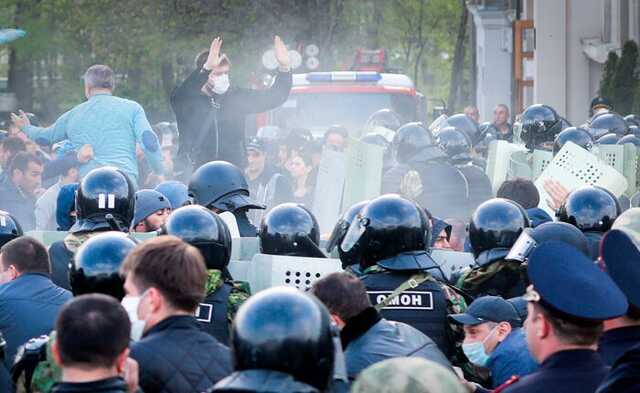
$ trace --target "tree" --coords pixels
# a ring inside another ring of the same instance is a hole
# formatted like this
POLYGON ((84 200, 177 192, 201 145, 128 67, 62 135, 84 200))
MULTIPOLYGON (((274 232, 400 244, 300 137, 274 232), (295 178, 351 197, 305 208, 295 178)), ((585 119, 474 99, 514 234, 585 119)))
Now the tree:
POLYGON ((616 69, 619 57, 615 51, 611 51, 608 55, 607 61, 605 62, 602 77, 600 84, 599 94, 604 97, 611 99, 614 97, 613 92, 613 87, 616 69))
POLYGON ((621 56, 618 62, 613 80, 613 95, 614 107, 616 111, 622 114, 627 114, 631 112, 634 102, 634 93, 639 83, 638 72, 638 44, 631 40, 624 43, 621 56))

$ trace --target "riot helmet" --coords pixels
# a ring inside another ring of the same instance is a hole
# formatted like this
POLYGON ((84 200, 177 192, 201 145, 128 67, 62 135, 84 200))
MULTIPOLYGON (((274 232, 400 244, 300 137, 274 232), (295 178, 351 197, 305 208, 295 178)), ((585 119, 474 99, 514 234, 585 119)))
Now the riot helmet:
POLYGON ((440 130, 436 136, 436 140, 439 145, 445 152, 449 158, 451 160, 455 163, 465 163, 471 161, 471 142, 467 135, 464 132, 453 127, 446 127, 440 130))
POLYGON ((640 126, 631 125, 630 127, 629 125, 629 130, 628 135, 633 135, 640 138, 640 126))
POLYGON ((477 260, 485 260, 479 256, 483 253, 491 252, 496 255, 488 256, 487 263, 500 257, 504 257, 516 241, 524 229, 530 227, 530 223, 527 213, 518 203, 511 200, 500 198, 493 198, 479 205, 472 215, 469 224, 469 240, 473 253, 477 260))
POLYGON ((189 196, 193 198, 194 203, 207 207, 216 209, 220 212, 228 211, 232 213, 240 209, 263 209, 266 207, 256 202, 250 197, 248 184, 242 172, 237 166, 225 161, 211 161, 198 168, 192 175, 188 186, 189 196))
POLYGON ((9 213, 5 211, 0 210, 0 247, 12 240, 24 235, 24 233, 20 225, 16 219, 9 213))
POLYGON ((525 262, 536 247, 541 244, 548 241, 560 241, 569 244, 581 252, 588 257, 590 256, 589 242, 585 235, 575 226, 562 222, 546 222, 535 228, 525 228, 511 248, 505 259, 521 262, 525 262))
POLYGON ((630 114, 626 116, 625 115, 624 119, 629 127, 633 126, 640 127, 640 116, 639 116, 635 114, 630 114))
POLYGON ((617 134, 611 133, 609 133, 602 136, 595 141, 599 145, 613 145, 617 144, 620 139, 620 138, 617 134))
POLYGON ((630 203, 632 208, 636 207, 640 207, 640 191, 638 192, 636 192, 630 199, 630 203))
POLYGON ((77 220, 70 230, 71 233, 86 232, 109 229, 116 230, 113 223, 108 220, 107 215, 113 216, 117 225, 124 230, 128 229, 134 215, 135 205, 135 186, 128 176, 122 171, 113 167, 102 167, 91 170, 82 180, 77 190, 75 203, 77 220))
POLYGON ((465 133, 469 139, 472 145, 474 145, 480 141, 482 137, 480 129, 478 124, 474 120, 467 116, 463 113, 459 113, 447 118, 445 123, 441 129, 447 126, 453 127, 465 133))
POLYGON ((418 270, 438 267, 425 250, 429 247, 431 236, 431 225, 425 211, 414 202, 395 194, 386 194, 370 201, 360 212, 352 222, 340 246, 343 252, 352 253, 360 256, 360 265, 364 268, 378 264, 391 270, 418 270))
POLYGON ((568 141, 572 142, 586 150, 590 152, 594 144, 594 141, 590 133, 586 130, 582 128, 576 127, 570 127, 566 128, 556 136, 553 147, 553 155, 555 156, 562 148, 568 141))
POLYGON ((610 133, 616 134, 619 138, 628 133, 628 125, 624 118, 620 115, 613 112, 609 112, 594 116, 590 123, 589 127, 592 134, 596 139, 603 135, 610 133))
POLYGON ((195 205, 191 205, 182 207, 172 212, 167 221, 163 230, 163 234, 172 235, 177 237, 195 247, 200 251, 205 260, 205 263, 208 269, 216 269, 225 272, 230 260, 232 247, 232 242, 230 233, 224 221, 215 213, 201 206, 195 205))
POLYGON ((393 154, 396 161, 400 163, 407 163, 419 156, 432 156, 435 151, 436 156, 444 157, 446 155, 437 146, 435 139, 431 133, 418 122, 412 122, 404 125, 397 130, 392 142, 393 154))
POLYGON ((339 257, 342 263, 343 268, 345 268, 352 265, 359 264, 359 255, 351 252, 344 252, 340 246, 352 222, 361 211, 369 202, 369 200, 365 200, 357 203, 348 208, 338 220, 330 236, 327 246, 327 250, 330 254, 337 245, 339 257))
POLYGON ((262 254, 293 256, 304 257, 326 257, 322 251, 318 248, 320 236, 320 231, 318 223, 313 214, 306 208, 300 204, 292 203, 283 203, 270 210, 262 219, 258 235, 260 243, 260 250, 262 254))
POLYGON ((544 148, 547 143, 552 143, 557 135, 562 129, 563 124, 560 120, 560 117, 553 108, 547 105, 539 104, 535 104, 526 108, 522 115, 522 130, 519 138, 524 142, 526 147, 531 150, 538 148, 544 148))
POLYGON ((402 126, 402 122, 400 118, 397 113, 390 109, 385 108, 377 111, 372 114, 368 119, 366 123, 366 129, 370 131, 375 131, 376 128, 381 127, 385 128, 392 131, 396 131, 402 126))
POLYGON ((110 295, 121 301, 124 296, 124 281, 120 273, 120 268, 127 255, 137 246, 132 239, 122 232, 109 231, 93 236, 79 247, 70 266, 69 279, 72 292, 76 296, 92 293, 100 293, 110 295))
POLYGON ((595 186, 584 186, 573 191, 569 194, 556 213, 558 220, 575 226, 583 232, 599 232, 603 233, 609 230, 616 218, 620 215, 621 211, 617 198, 607 190, 601 187, 595 186))
POLYGON ((626 144, 631 144, 639 148, 640 148, 640 137, 639 137, 635 135, 627 135, 619 139, 617 143, 617 144, 621 145, 626 144))
POLYGON ((473 146, 475 151, 480 154, 484 155, 488 152, 489 144, 493 141, 498 140, 499 131, 498 131, 493 123, 489 122, 485 122, 480 125, 481 139, 473 146))
POLYGON ((185 205, 190 204, 187 186, 183 183, 178 181, 165 181, 155 186, 155 191, 157 191, 164 195, 169 201, 172 209, 176 209, 185 205))
POLYGON ((288 374, 296 380, 310 385, 324 392, 332 379, 335 355, 330 315, 324 306, 316 299, 293 288, 277 287, 262 291, 248 299, 239 309, 232 326, 231 345, 235 371, 259 369, 277 371, 288 374))

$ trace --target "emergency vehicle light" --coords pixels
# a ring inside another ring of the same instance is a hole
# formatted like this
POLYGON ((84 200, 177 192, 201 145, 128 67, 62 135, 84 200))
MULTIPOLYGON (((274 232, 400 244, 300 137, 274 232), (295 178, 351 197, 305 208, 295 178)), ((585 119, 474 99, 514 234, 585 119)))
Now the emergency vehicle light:
POLYGON ((381 81, 382 77, 379 73, 375 72, 312 72, 307 75, 306 79, 310 82, 324 82, 345 81, 368 82, 376 82, 381 81))

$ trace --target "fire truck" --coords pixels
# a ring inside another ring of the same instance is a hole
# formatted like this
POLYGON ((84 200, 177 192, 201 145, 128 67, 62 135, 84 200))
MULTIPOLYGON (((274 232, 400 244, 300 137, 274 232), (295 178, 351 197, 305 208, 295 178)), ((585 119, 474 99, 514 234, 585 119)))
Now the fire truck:
POLYGON ((385 71, 384 61, 380 62, 371 61, 371 57, 384 58, 384 51, 359 51, 351 71, 313 72, 294 74, 291 92, 287 101, 280 107, 265 114, 259 121, 259 126, 270 125, 283 129, 304 128, 310 130, 314 136, 321 136, 331 125, 341 125, 347 128, 351 136, 357 138, 366 132, 365 125, 368 118, 376 111, 386 108, 391 109, 397 113, 403 122, 418 121, 427 122, 427 101, 424 95, 418 92, 413 82, 407 75, 385 71))

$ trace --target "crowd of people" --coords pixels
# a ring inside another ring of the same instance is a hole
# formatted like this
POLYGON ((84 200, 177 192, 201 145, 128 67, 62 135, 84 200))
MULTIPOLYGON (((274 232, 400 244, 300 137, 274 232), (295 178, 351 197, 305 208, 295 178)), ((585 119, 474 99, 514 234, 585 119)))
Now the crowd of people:
POLYGON ((196 58, 196 69, 170 96, 178 124, 161 123, 151 127, 140 104, 114 96, 114 72, 105 65, 90 66, 84 78, 86 100, 44 128, 32 114, 13 113, 0 143, 0 328, 3 365, 0 369, 0 390, 4 392, 437 392, 633 392, 640 383, 640 195, 618 196, 598 185, 569 189, 555 181, 544 185, 550 200, 543 202, 532 179, 508 178, 495 192, 484 170, 491 141, 502 140, 523 145, 529 150, 559 151, 569 141, 589 151, 599 144, 640 144, 640 119, 633 114, 623 118, 601 96, 592 102, 593 116, 583 125, 574 128, 549 105, 530 105, 513 125, 507 105, 496 105, 493 121, 479 124, 477 107, 430 124, 405 123, 389 108, 371 114, 359 141, 383 148, 380 195, 345 209, 331 233, 322 233, 313 212, 314 199, 326 196, 316 187, 323 151, 348 152, 352 131, 336 124, 318 139, 309 130, 262 128, 257 135, 244 138, 245 115, 277 107, 285 101, 292 82, 287 49, 277 36, 273 42, 279 67, 272 87, 261 91, 237 88, 229 82, 230 59, 221 52, 222 40, 218 38, 196 58), (250 283, 234 278, 230 270, 233 237, 258 238, 260 253, 297 258, 338 258, 343 268, 310 281, 309 291, 279 286, 252 293, 250 283), (447 269, 435 255, 436 248, 473 255, 473 265, 460 270, 447 269), (61 233, 48 248, 31 229, 61 233), (135 235, 149 233, 145 241, 135 235))

